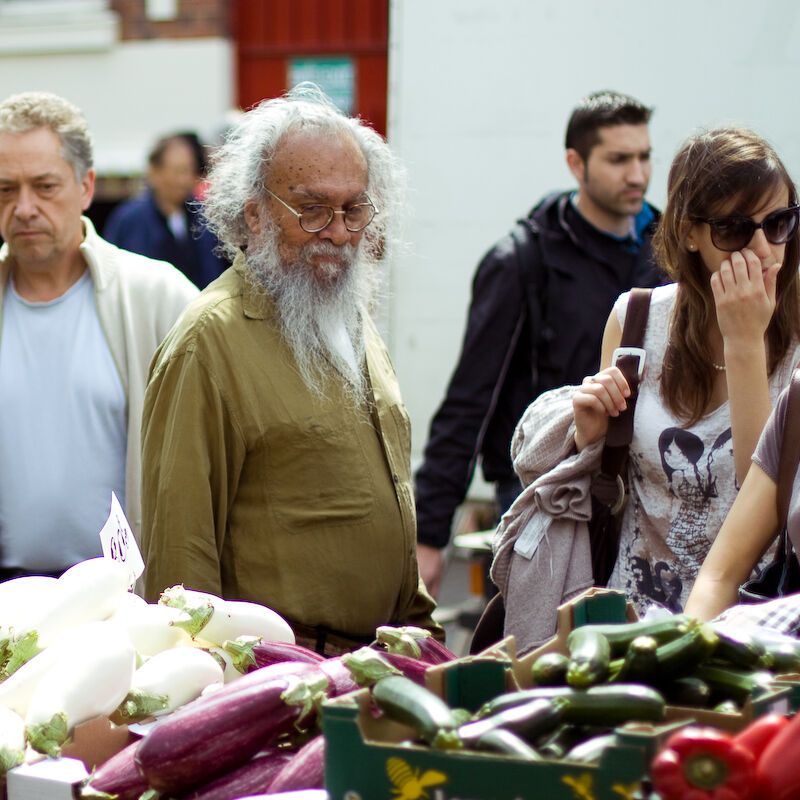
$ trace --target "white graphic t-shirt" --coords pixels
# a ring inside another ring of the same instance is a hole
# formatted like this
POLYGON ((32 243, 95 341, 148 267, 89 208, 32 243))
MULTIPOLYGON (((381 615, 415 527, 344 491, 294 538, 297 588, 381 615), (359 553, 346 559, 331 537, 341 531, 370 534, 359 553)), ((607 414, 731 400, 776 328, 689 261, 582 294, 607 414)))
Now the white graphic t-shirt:
MULTIPOLYGON (((653 292, 644 345, 647 354, 645 374, 640 386, 635 415, 633 439, 629 451, 629 493, 621 527, 619 555, 608 585, 625 591, 641 615, 649 605, 661 605, 676 613, 682 610, 700 567, 735 498, 738 488, 735 474, 729 405, 727 401, 688 429, 667 407, 660 395, 660 379, 677 285, 656 288, 653 292)), ((800 346, 795 342, 770 378, 769 387, 773 406, 781 390, 789 383, 792 369, 800 355, 800 346)), ((623 326, 628 297, 626 292, 617 301, 614 308, 623 326)))

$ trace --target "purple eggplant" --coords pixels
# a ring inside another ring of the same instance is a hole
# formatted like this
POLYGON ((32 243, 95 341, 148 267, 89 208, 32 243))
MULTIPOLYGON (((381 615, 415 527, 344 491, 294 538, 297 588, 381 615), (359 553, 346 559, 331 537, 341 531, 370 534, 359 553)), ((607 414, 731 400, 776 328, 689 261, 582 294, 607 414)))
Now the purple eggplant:
POLYGON ((184 795, 180 800, 233 800, 249 795, 265 793, 280 770, 293 758, 294 752, 278 746, 274 746, 260 753, 243 765, 184 795))
POLYGON ((423 660, 387 651, 379 651, 382 657, 405 676, 421 686, 426 686, 425 676, 427 671, 431 664, 423 660))
POLYGON ((299 645, 276 641, 266 641, 258 637, 250 637, 242 636, 234 640, 224 642, 224 648, 233 658, 233 664, 240 672, 245 673, 276 664, 289 661, 315 664, 325 660, 323 656, 310 649, 299 645))
POLYGON ((319 735, 306 743, 277 774, 270 785, 268 794, 298 790, 324 788, 325 758, 325 736, 319 735))
POLYGON ((385 646, 388 651, 394 653, 420 659, 432 665, 456 660, 458 657, 443 644, 433 637, 429 631, 421 628, 410 626, 401 627, 381 626, 376 629, 376 638, 379 643, 385 646))
POLYGON ((88 784, 83 791, 86 796, 102 794, 115 796, 116 800, 135 800, 150 787, 140 772, 133 757, 141 740, 137 739, 106 761, 92 776, 88 784))
POLYGON ((324 694, 327 682, 316 669, 316 675, 301 677, 296 675, 259 682, 253 681, 247 686, 231 691, 243 682, 256 677, 259 671, 251 674, 198 702, 191 703, 156 725, 139 745, 134 760, 151 787, 162 793, 182 794, 242 765, 260 750, 275 742, 280 735, 289 732, 301 718, 306 716, 324 694))

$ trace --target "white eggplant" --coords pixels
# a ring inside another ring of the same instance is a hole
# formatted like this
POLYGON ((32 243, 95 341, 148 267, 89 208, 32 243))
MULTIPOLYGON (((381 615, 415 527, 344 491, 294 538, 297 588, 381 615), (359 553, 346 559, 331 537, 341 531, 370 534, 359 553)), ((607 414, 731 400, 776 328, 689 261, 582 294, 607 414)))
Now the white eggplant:
POLYGON ((10 629, 14 629, 18 624, 19 620, 30 614, 36 609, 45 605, 58 584, 57 578, 43 576, 25 576, 0 583, 0 639, 7 638, 10 629))
POLYGON ((191 638, 187 632, 173 623, 189 618, 182 611, 165 605, 152 604, 130 606, 126 605, 115 613, 110 621, 124 629, 139 654, 145 657, 149 657, 178 646, 191 644, 191 638))
POLYGON ((285 619, 268 607, 251 602, 225 600, 209 594, 185 589, 181 585, 165 590, 158 602, 183 610, 191 619, 185 623, 176 623, 185 629, 194 638, 200 635, 203 640, 221 647, 225 641, 232 640, 244 635, 259 637, 268 641, 295 642, 294 633, 285 619))
POLYGON ((0 683, 0 708, 10 709, 24 717, 27 713, 29 702, 42 678, 57 661, 59 655, 57 646, 53 646, 39 653, 25 663, 9 677, 0 683))
POLYGON ((23 718, 15 712, 5 707, 0 707, 0 783, 8 770, 22 763, 25 756, 25 727, 23 718))
POLYGON ((224 664, 223 680, 225 684, 230 683, 243 677, 244 673, 235 667, 233 656, 223 648, 211 645, 207 650, 221 665, 224 664))
POLYGON ((85 625, 71 648, 65 643, 59 647, 59 660, 40 680, 30 700, 26 716, 26 734, 30 745, 39 752, 56 757, 60 754, 60 748, 76 725, 98 716, 111 714, 126 696, 130 688, 135 666, 136 654, 129 638, 111 622, 98 622, 85 625))
POLYGON ((127 569, 118 562, 103 557, 99 557, 78 563, 66 571, 57 581, 57 585, 47 601, 34 609, 19 622, 10 641, 6 642, 9 657, 4 673, 8 676, 38 652, 54 643, 60 636, 84 622, 108 619, 119 606, 128 590, 129 577, 127 569))
POLYGON ((130 691, 117 710, 120 716, 127 721, 137 721, 149 716, 157 716, 168 713, 198 697, 208 685, 223 683, 223 669, 213 655, 196 647, 179 647, 158 653, 142 665, 133 675, 130 691))

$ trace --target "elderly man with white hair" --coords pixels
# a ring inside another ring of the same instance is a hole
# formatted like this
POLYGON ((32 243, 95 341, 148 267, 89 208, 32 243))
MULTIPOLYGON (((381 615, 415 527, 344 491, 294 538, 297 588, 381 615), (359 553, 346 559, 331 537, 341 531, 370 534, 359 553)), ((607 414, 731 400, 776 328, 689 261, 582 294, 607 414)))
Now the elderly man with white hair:
POLYGON ((145 586, 150 599, 175 582, 230 598, 266 603, 289 620, 299 641, 327 654, 350 650, 372 641, 378 624, 415 624, 442 633, 431 617, 433 602, 420 582, 415 553, 415 517, 410 474, 410 428, 389 357, 370 316, 380 258, 391 242, 399 189, 398 168, 384 140, 363 122, 342 115, 315 86, 303 85, 246 113, 214 158, 204 210, 210 226, 227 249, 234 265, 199 296, 162 346, 155 359, 145 401, 143 444, 145 586))

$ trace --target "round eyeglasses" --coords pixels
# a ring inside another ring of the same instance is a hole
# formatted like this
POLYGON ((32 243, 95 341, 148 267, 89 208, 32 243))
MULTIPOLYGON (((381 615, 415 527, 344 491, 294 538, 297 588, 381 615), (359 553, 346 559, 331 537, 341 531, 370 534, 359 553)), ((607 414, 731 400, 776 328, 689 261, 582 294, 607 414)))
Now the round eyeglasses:
POLYGON ((738 251, 746 247, 752 239, 756 231, 761 229, 766 239, 773 244, 784 244, 792 238, 797 231, 800 218, 800 206, 794 205, 784 209, 780 209, 769 214, 758 224, 747 216, 734 215, 726 217, 712 218, 692 217, 697 221, 707 223, 710 228, 711 241, 718 249, 728 252, 738 251))
POLYGON ((366 228, 373 220, 378 211, 372 203, 368 201, 352 205, 345 209, 335 209, 331 206, 320 204, 307 205, 298 211, 269 189, 266 189, 267 193, 279 202, 298 219, 300 227, 307 233, 318 233, 330 225, 336 215, 342 215, 345 227, 348 231, 354 233, 359 232, 366 228))

